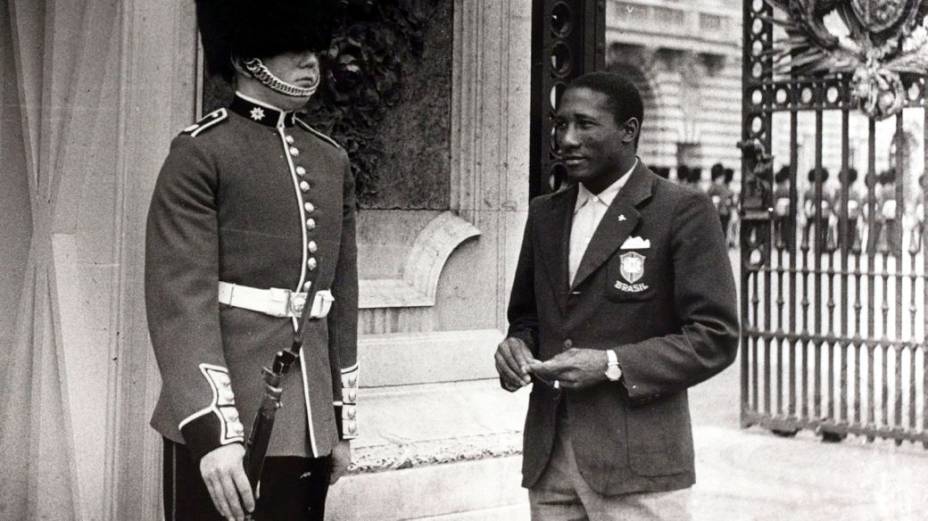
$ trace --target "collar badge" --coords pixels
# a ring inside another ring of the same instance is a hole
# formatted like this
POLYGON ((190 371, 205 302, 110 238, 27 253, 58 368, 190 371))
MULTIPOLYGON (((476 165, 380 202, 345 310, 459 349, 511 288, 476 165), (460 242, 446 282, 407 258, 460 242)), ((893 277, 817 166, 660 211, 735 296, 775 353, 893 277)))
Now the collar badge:
POLYGON ((254 107, 250 112, 250 116, 253 120, 257 121, 261 121, 265 117, 265 113, 263 109, 259 107, 254 107))

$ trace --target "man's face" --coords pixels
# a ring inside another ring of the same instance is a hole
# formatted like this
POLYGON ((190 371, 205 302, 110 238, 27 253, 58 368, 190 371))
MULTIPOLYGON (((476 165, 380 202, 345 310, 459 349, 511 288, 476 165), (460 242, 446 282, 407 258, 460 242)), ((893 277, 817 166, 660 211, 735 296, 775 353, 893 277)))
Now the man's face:
MULTIPOLYGON (((264 65, 278 78, 288 83, 299 87, 308 88, 319 83, 321 74, 319 59, 314 51, 304 51, 300 52, 289 52, 261 59, 264 65)), ((299 103, 308 102, 308 98, 293 98, 299 103)))
POLYGON ((562 96, 555 118, 555 138, 569 177, 576 181, 595 184, 615 174, 622 158, 634 153, 634 140, 637 129, 637 119, 632 119, 620 126, 616 123, 614 113, 610 108, 605 94, 584 87, 568 89, 562 96))

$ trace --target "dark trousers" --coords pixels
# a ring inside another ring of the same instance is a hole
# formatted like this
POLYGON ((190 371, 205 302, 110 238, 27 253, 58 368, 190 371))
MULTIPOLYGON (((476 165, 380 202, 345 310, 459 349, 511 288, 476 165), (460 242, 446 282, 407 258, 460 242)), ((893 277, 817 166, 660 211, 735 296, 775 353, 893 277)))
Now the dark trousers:
MULTIPOLYGON (((265 462, 254 520, 259 521, 277 521, 292 520, 323 521, 325 501, 329 485, 331 466, 330 458, 268 457, 265 462)), ((198 462, 194 462, 185 446, 165 439, 164 444, 163 484, 165 521, 225 521, 215 508, 200 473, 198 462)))

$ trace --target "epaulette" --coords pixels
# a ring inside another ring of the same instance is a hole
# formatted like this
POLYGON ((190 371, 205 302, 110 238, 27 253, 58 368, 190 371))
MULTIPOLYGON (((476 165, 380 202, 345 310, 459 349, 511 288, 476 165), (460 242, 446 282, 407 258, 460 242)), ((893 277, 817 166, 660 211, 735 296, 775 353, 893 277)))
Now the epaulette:
POLYGON ((327 135, 315 129, 307 123, 298 117, 294 117, 295 121, 304 129, 318 137, 324 141, 341 150, 343 147, 333 139, 327 135))
POLYGON ((228 111, 224 108, 220 108, 209 113, 192 125, 184 129, 181 133, 195 137, 207 130, 217 125, 228 118, 228 111))

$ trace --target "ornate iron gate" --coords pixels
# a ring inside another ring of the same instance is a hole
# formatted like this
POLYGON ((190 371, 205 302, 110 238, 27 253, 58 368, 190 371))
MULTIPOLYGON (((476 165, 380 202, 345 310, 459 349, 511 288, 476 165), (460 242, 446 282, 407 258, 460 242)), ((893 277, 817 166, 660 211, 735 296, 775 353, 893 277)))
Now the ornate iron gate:
POLYGON ((744 0, 742 217, 741 234, 741 426, 758 425, 788 434, 809 428, 833 440, 852 434, 928 444, 928 358, 925 354, 928 258, 925 254, 923 171, 928 164, 928 113, 925 96, 928 47, 925 25, 928 9, 921 0, 886 2, 874 0, 744 0), (865 187, 858 189, 852 171, 860 168, 865 187), (773 157, 775 148, 784 148, 786 157, 773 157), (826 181, 827 169, 837 175, 826 181))
POLYGON ((565 179, 566 171, 555 153, 552 132, 552 117, 560 97, 570 80, 587 72, 605 68, 605 0, 532 0, 532 73, 530 163, 530 197, 557 190, 565 179))

